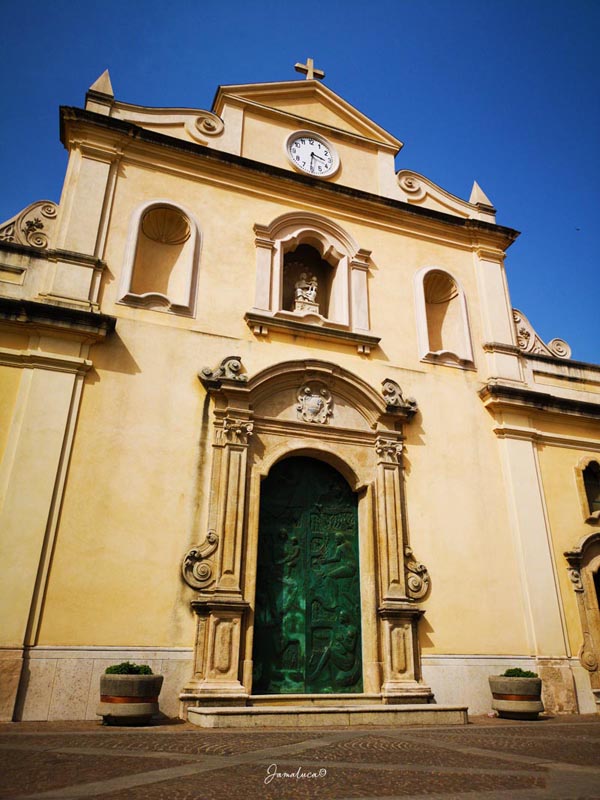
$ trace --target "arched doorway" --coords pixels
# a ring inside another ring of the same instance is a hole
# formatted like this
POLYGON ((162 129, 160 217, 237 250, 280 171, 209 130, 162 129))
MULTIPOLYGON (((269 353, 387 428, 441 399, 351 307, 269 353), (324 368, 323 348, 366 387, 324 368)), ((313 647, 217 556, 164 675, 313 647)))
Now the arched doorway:
POLYGON ((341 475, 326 463, 306 457, 292 457, 276 464, 261 485, 253 660, 253 694, 261 694, 363 692, 362 675, 357 506, 357 498, 341 475))

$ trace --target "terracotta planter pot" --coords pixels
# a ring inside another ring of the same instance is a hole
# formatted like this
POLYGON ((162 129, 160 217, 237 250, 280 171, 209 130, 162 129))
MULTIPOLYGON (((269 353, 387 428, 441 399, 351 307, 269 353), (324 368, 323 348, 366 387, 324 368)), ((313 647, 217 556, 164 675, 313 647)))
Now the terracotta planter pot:
POLYGON ((496 676, 489 676, 489 683, 493 698, 492 707, 502 718, 530 720, 537 719, 538 715, 544 708, 541 698, 541 690, 542 682, 540 678, 532 678, 496 676))
POLYGON ((141 725, 149 723, 153 715, 157 714, 159 710, 158 698, 163 681, 163 675, 103 674, 100 680, 100 701, 96 714, 103 717, 104 724, 121 725, 141 725))

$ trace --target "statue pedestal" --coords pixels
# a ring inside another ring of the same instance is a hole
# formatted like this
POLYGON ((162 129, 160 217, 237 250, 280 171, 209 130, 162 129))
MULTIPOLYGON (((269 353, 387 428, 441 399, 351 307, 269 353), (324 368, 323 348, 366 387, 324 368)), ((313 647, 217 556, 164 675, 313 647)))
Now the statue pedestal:
POLYGON ((305 312, 303 313, 309 312, 319 314, 319 303, 309 301, 304 299, 295 299, 294 310, 295 311, 305 312))

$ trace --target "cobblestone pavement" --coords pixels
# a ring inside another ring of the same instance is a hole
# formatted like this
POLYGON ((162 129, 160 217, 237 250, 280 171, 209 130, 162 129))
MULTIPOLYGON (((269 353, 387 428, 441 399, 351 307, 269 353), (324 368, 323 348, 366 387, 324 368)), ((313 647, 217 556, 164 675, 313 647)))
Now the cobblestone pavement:
POLYGON ((0 723, 0 798, 71 800, 94 798, 116 800, 283 800, 318 798, 325 800, 359 800, 364 797, 391 800, 395 798, 486 800, 600 800, 600 715, 553 718, 530 723, 477 718, 467 727, 430 726, 351 729, 278 730, 263 728, 248 732, 202 730, 187 723, 162 724, 142 729, 104 727, 94 722, 0 723))

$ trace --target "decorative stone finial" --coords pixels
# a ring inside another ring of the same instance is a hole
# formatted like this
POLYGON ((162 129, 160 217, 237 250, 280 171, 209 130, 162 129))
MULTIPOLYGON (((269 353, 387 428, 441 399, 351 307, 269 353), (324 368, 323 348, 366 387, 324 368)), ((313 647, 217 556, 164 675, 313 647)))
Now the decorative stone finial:
POLYGON ((89 92, 95 92, 101 94, 108 95, 114 98, 114 93, 108 68, 106 69, 88 89, 89 92))
POLYGON ((391 379, 385 379, 382 383, 382 393, 385 400, 388 412, 397 409, 402 409, 406 411, 411 415, 417 412, 417 400, 412 397, 404 398, 401 388, 398 383, 391 379))
POLYGON ((470 204, 485 206, 489 208, 494 208, 493 204, 484 192, 476 181, 474 181, 469 201, 470 204))
POLYGON ((240 356, 228 356, 222 360, 219 366, 214 368, 204 367, 201 371, 198 376, 201 382, 208 388, 219 388, 223 380, 228 380, 240 382, 247 382, 247 375, 241 373, 242 365, 240 356))

